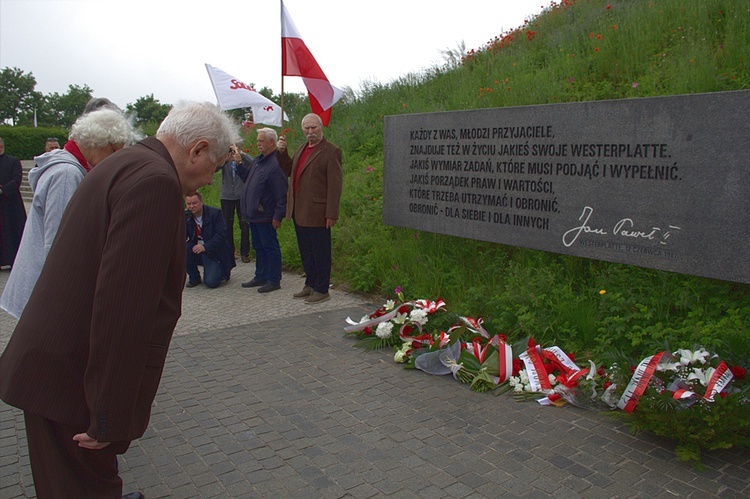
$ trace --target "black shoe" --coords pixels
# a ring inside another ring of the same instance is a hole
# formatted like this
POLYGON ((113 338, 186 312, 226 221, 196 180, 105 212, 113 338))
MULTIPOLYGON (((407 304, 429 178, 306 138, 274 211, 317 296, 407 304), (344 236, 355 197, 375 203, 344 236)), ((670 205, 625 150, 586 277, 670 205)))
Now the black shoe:
POLYGON ((265 282, 254 278, 251 281, 243 283, 240 285, 244 288, 249 288, 262 286, 266 283, 265 282))
POLYGON ((145 497, 143 493, 139 492, 132 492, 122 496, 122 499, 145 499, 145 497))
POLYGON ((280 283, 273 283, 269 282, 264 285, 258 289, 259 294, 260 293, 266 293, 274 291, 280 289, 280 283))
POLYGON ((197 286, 202 283, 200 279, 196 280, 198 281, 191 281, 193 280, 188 281, 188 282, 185 287, 188 288, 192 288, 197 286))

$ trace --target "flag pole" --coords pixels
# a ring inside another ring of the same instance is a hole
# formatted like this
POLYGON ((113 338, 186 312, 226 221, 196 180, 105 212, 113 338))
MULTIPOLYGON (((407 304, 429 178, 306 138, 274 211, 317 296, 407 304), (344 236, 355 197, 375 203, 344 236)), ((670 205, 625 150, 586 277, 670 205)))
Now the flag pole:
POLYGON ((280 0, 280 30, 281 52, 281 66, 280 70, 281 76, 281 94, 280 98, 281 116, 281 129, 283 133, 284 127, 284 85, 283 62, 283 50, 284 52, 283 43, 284 45, 283 36, 283 0, 280 0))

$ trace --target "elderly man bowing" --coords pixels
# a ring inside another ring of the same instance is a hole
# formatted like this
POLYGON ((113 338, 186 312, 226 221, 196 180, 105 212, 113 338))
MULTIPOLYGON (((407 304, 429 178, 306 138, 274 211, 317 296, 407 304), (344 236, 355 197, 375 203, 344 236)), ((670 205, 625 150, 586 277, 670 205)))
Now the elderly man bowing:
POLYGON ((216 166, 223 161, 230 144, 239 139, 236 125, 213 104, 186 103, 175 106, 159 128, 155 136, 107 157, 83 179, 68 205, 38 281, 0 361, 0 396, 6 403, 23 409, 32 471, 38 497, 121 497, 122 482, 118 474, 116 455, 126 451, 131 441, 143 435, 150 417, 150 407, 158 387, 172 334, 180 313, 185 271, 183 196, 210 182, 216 166))

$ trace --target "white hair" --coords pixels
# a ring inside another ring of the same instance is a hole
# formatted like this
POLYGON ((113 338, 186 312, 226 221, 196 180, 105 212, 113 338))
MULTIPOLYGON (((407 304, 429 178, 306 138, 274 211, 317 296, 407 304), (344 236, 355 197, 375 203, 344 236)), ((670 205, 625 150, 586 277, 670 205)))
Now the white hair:
POLYGON ((104 147, 110 144, 128 146, 136 142, 138 138, 129 120, 122 112, 109 108, 103 108, 80 116, 72 126, 69 138, 75 141, 82 148, 93 148, 104 147))
POLYGON ((278 140, 278 135, 276 131, 270 128, 266 127, 257 130, 257 134, 259 135, 262 133, 271 138, 275 144, 278 140))
POLYGON ((321 117, 318 115, 314 113, 310 113, 306 115, 305 115, 301 121, 301 123, 308 119, 312 119, 318 123, 321 127, 323 127, 323 123, 321 117))
POLYGON ((208 153, 212 161, 219 162, 225 158, 231 144, 240 142, 238 126, 228 115, 224 113, 216 106, 207 102, 200 103, 194 102, 178 102, 172 109, 157 130, 156 137, 165 136, 169 137, 187 150, 200 140, 206 140, 209 146, 208 153))

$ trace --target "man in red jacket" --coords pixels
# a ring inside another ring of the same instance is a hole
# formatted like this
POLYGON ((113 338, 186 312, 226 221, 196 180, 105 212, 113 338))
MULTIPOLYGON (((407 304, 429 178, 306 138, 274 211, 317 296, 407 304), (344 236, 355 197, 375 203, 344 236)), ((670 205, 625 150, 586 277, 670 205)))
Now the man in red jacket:
POLYGON ((231 143, 238 139, 237 129, 228 117, 212 104, 187 103, 174 107, 155 135, 109 156, 80 183, 68 205, 39 278, 0 361, 0 399, 24 411, 31 466, 38 497, 121 497, 122 483, 117 470, 117 455, 125 452, 133 439, 141 437, 147 427, 152 403, 159 384, 173 330, 180 315, 185 272, 185 227, 183 196, 210 182, 217 164, 222 162, 231 143))

